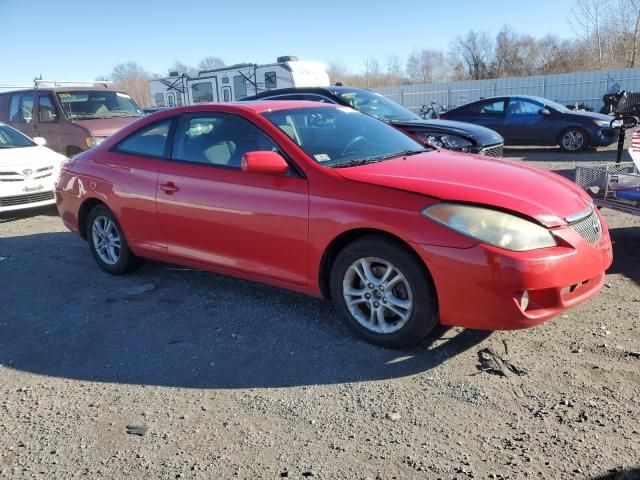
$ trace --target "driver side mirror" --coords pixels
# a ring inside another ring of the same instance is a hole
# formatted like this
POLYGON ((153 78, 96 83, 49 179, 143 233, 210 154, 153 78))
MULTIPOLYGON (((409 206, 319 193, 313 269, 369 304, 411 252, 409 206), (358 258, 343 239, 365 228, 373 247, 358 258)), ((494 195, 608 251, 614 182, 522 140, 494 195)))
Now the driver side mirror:
POLYGON ((285 160, 279 153, 270 151, 252 151, 244 154, 241 161, 241 170, 250 173, 255 173, 271 175, 279 175, 287 173, 289 168, 287 163, 285 160))
POLYGON ((45 138, 43 137, 33 137, 32 139, 34 143, 35 143, 40 146, 45 146, 47 142, 45 138))
POLYGON ((550 115, 551 113, 549 109, 542 107, 539 111, 540 114, 545 115, 550 115))

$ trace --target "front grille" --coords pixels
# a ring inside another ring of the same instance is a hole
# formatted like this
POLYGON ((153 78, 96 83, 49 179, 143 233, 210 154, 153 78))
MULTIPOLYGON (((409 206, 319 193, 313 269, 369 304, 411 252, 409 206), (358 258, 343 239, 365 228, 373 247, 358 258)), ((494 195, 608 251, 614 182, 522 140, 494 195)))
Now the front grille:
POLYGON ((54 199, 54 192, 50 191, 46 191, 48 192, 43 192, 0 198, 0 207, 8 206, 12 206, 40 202, 54 199))
POLYGON ((492 157, 499 157, 497 158, 503 157, 503 144, 497 144, 499 145, 495 145, 483 148, 479 153, 481 155, 492 157))
POLYGON ((0 171, 0 182, 9 182, 24 181, 30 179, 38 180, 41 179, 46 178, 52 175, 54 167, 52 166, 48 166, 37 169, 33 172, 32 177, 26 176, 21 172, 0 171))
POLYGON ((44 178, 49 177, 52 175, 52 172, 47 172, 49 173, 46 173, 39 175, 33 177, 34 180, 40 179, 44 178))
POLYGON ((589 243, 593 245, 597 244, 601 238, 602 234, 602 227, 598 215, 593 210, 587 216, 568 225, 589 243))

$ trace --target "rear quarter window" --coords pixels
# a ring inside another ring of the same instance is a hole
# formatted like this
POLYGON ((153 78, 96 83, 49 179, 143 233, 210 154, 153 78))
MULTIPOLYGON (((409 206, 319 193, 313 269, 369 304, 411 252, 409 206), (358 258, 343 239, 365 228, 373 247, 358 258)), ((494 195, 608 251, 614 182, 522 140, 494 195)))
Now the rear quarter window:
POLYGON ((120 142, 114 149, 117 152, 148 157, 161 158, 165 156, 169 134, 173 119, 171 118, 156 122, 135 132, 120 142))

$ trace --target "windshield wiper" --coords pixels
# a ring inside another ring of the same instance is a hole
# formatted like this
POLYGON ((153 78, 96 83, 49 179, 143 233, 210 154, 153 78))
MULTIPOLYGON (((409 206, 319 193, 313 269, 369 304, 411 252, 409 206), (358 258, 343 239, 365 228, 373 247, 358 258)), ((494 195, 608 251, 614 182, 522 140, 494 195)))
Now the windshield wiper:
POLYGON ((427 150, 406 150, 378 156, 368 157, 362 159, 358 159, 340 163, 336 164, 331 167, 335 168, 343 168, 348 167, 357 166, 369 163, 374 163, 397 157, 414 155, 425 152, 427 150))

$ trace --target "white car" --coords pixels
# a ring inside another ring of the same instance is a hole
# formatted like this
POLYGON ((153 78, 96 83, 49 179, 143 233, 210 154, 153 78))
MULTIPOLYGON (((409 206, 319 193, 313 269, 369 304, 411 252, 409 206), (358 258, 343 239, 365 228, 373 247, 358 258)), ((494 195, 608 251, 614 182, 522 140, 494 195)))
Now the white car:
POLYGON ((26 136, 5 124, 0 123, 0 213, 27 208, 38 207, 55 203, 55 185, 62 163, 68 159, 66 157, 38 144, 26 136))

